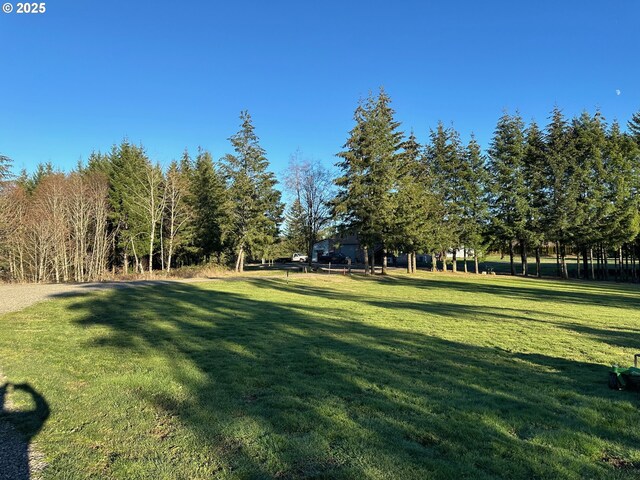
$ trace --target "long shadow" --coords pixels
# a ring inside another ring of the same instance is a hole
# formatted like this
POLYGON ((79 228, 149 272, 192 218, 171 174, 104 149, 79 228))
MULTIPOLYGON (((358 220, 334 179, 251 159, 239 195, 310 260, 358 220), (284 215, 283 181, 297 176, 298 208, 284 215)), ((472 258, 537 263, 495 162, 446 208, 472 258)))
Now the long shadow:
MULTIPOLYGON (((354 281, 383 284, 390 289, 398 287, 402 288, 409 287, 421 289, 437 289, 455 291, 464 293, 485 294, 502 297, 509 300, 518 299, 570 303, 578 305, 600 305, 610 307, 640 309, 640 289, 637 285, 599 284, 588 283, 584 281, 555 281, 559 284, 557 289, 549 288, 549 284, 539 285, 537 279, 519 279, 515 282, 504 283, 505 278, 494 281, 479 282, 474 279, 467 279, 462 275, 454 280, 435 274, 432 278, 403 276, 375 277, 353 276, 354 281)), ((306 286, 299 289, 300 293, 334 299, 343 298, 340 293, 333 290, 328 291, 320 287, 306 286)), ((257 286, 265 286, 282 289, 287 287, 277 280, 262 279, 247 279, 257 286)))
MULTIPOLYGON (((638 451, 640 429, 608 421, 613 414, 627 415, 628 398, 609 392, 604 384, 607 367, 542 355, 515 354, 495 348, 480 347, 366 322, 333 303, 312 307, 304 296, 318 294, 315 288, 268 280, 250 280, 248 286, 263 285, 259 299, 248 293, 207 290, 187 283, 119 290, 79 299, 70 307, 79 313, 79 325, 108 327, 108 333, 95 337, 86 347, 137 355, 160 354, 175 363, 174 379, 189 391, 192 400, 185 402, 141 385, 135 393, 162 412, 168 412, 196 434, 205 448, 239 478, 540 478, 582 477, 597 478, 610 476, 613 467, 593 457, 593 445, 606 445, 617 451, 638 451), (179 366, 189 364, 201 374, 195 378, 179 366), (246 436, 248 423, 257 431, 246 436)), ((482 286, 482 290, 504 294, 501 285, 482 286)), ((476 313, 459 309, 448 314, 471 317, 476 313)), ((324 291, 327 300, 345 296, 324 291)), ((452 288, 466 288, 463 282, 450 282, 452 288)), ((420 287, 428 288, 432 282, 419 280, 420 287)))
POLYGON ((49 416, 49 406, 44 398, 28 384, 14 384, 6 383, 0 387, 0 480, 28 480, 30 476, 29 455, 29 445, 34 436, 39 432, 49 416), (10 388, 15 392, 23 392, 30 396, 35 405, 33 409, 28 411, 21 411, 7 410, 4 405, 10 388))

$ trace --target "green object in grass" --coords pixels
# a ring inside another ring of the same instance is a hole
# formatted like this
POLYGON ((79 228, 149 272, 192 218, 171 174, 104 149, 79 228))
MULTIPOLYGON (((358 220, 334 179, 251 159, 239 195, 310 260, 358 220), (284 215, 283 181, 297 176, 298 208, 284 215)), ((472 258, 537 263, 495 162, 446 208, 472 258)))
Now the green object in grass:
POLYGON ((626 368, 613 365, 609 375, 609 388, 619 390, 626 389, 638 389, 640 386, 640 369, 637 364, 640 354, 636 354, 634 357, 634 366, 626 368))

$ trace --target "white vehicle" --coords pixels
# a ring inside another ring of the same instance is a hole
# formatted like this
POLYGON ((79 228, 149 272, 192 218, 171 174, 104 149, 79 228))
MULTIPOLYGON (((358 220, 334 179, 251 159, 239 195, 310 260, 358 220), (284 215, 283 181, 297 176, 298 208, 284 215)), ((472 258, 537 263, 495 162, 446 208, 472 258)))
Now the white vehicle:
POLYGON ((292 261, 295 262, 299 262, 304 263, 302 262, 307 262, 309 256, 298 253, 294 253, 292 256, 292 261))

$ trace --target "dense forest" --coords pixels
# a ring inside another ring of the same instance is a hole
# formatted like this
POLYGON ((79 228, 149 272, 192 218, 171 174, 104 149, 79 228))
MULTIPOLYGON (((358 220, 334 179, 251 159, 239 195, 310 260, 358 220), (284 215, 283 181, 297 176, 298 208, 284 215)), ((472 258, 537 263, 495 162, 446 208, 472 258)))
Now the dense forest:
MULTIPOLYGON (((7 280, 40 282, 94 281, 118 274, 168 272, 177 267, 215 263, 241 271, 249 260, 271 259, 298 251, 310 252, 314 243, 327 233, 356 234, 365 250, 365 271, 373 274, 374 251, 408 254, 408 271, 415 271, 417 253, 428 253, 443 260, 441 268, 456 270, 460 259, 465 269, 478 273, 478 258, 492 250, 508 253, 512 274, 540 275, 540 255, 551 253, 557 257, 558 276, 568 278, 567 256, 576 260, 579 278, 637 281, 640 249, 640 111, 630 119, 624 131, 616 121, 608 123, 599 111, 565 119, 559 107, 552 110, 547 124, 525 123, 520 114, 505 114, 498 120, 491 143, 484 152, 473 135, 466 144, 454 127, 439 123, 421 144, 414 133, 405 134, 383 89, 358 103, 354 116, 354 125, 338 157, 336 176, 318 160, 307 160, 299 152, 292 157, 282 183, 290 200, 285 210, 278 184, 247 112, 242 112, 239 132, 229 138, 231 152, 217 161, 204 149, 192 157, 188 151, 164 168, 150 160, 143 147, 124 140, 106 153, 95 152, 68 174, 42 163, 33 174, 12 174, 11 159, 0 155, 0 274, 7 280), (535 257, 536 270, 529 272, 529 257, 535 257), (446 252, 454 252, 449 268, 446 252)), ((382 272, 386 273, 386 254, 382 254, 382 272)))

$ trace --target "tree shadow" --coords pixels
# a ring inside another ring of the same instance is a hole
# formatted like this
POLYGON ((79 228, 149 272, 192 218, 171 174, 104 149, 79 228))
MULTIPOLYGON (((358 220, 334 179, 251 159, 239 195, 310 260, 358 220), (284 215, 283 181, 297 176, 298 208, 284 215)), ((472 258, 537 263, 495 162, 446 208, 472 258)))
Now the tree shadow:
POLYGON ((0 387, 0 480, 29 480, 31 474, 29 460, 29 447, 32 440, 41 429, 49 416, 49 406, 45 399, 27 383, 17 384, 6 383, 0 387), (8 409, 6 405, 7 395, 9 391, 24 393, 30 397, 34 406, 31 410, 25 411, 8 409))
MULTIPOLYGON (((606 390, 607 367, 543 355, 516 353, 452 341, 363 319, 348 307, 333 303, 312 306, 306 297, 321 294, 326 300, 344 300, 344 294, 270 279, 247 280, 247 286, 261 285, 260 296, 254 292, 207 290, 198 285, 180 284, 117 290, 78 299, 69 307, 78 313, 78 325, 102 328, 86 346, 124 355, 160 355, 172 362, 172 379, 187 390, 189 401, 176 397, 169 391, 140 382, 134 393, 158 411, 175 417, 198 437, 206 454, 222 460, 224 470, 242 478, 358 478, 381 477, 412 478, 601 478, 610 475, 613 467, 602 460, 610 451, 639 456, 640 429, 621 425, 629 416, 628 397, 606 390), (195 368, 199 375, 188 372, 186 367, 195 368)), ((442 308, 439 314, 459 318, 471 318, 479 312, 462 308, 442 308)), ((374 305, 390 309, 418 308, 414 305, 368 301, 374 305)), ((505 296, 503 285, 480 285, 480 290, 505 296)), ((429 289, 431 281, 410 279, 411 285, 429 289)), ((469 288, 464 282, 450 282, 452 288, 469 288)))

